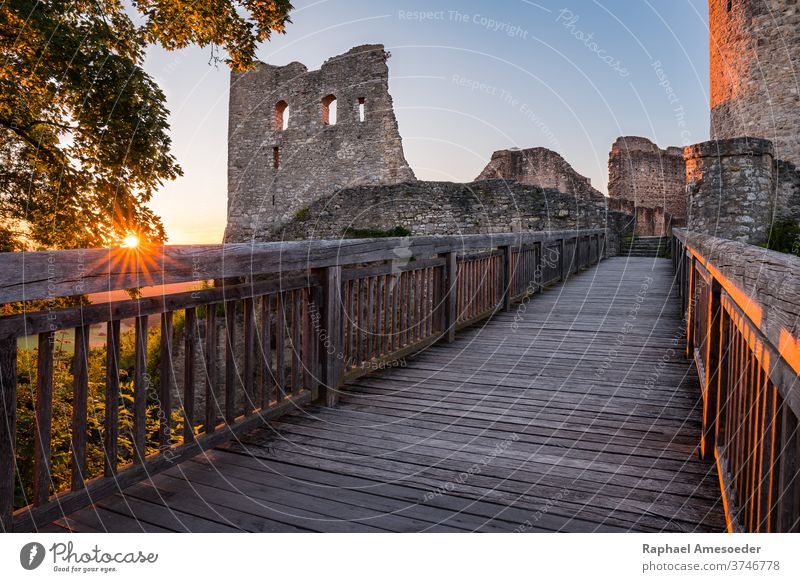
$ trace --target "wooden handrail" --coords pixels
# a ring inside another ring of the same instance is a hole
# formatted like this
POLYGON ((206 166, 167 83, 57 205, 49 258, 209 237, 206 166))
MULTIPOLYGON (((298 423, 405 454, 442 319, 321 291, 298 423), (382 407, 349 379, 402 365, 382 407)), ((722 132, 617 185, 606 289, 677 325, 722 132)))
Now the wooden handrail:
POLYGON ((406 256, 429 257, 452 251, 461 253, 477 249, 522 246, 539 242, 600 235, 605 230, 596 229, 581 231, 557 231, 454 236, 421 236, 401 238, 318 240, 244 244, 161 246, 145 246, 134 249, 120 248, 0 253, 0 304, 22 301, 29 301, 175 283, 245 277, 268 273, 272 274, 397 259, 400 248, 406 256))
POLYGON ((214 279, 224 284, 207 289, 0 317, 0 523, 3 531, 31 529, 78 508, 246 430, 313 400, 335 406, 342 382, 399 359, 443 338, 451 342, 457 329, 470 325, 530 294, 602 259, 605 242, 604 230, 558 232, 230 245, 0 254, 0 302, 53 298, 151 285, 214 279), (55 339, 59 334, 74 339, 72 402, 69 491, 54 490, 51 472, 55 339), (33 458, 20 458, 16 446, 18 399, 17 353, 28 336, 37 336, 33 458), (87 423, 102 420, 101 439, 93 444, 105 452, 100 474, 94 474, 87 459, 92 437, 87 423), (133 345, 131 374, 124 383, 120 365, 124 345, 133 345), (159 355, 158 382, 151 377, 147 359, 155 349, 159 355), (29 495, 27 507, 13 507, 16 485, 29 495), (103 417, 93 418, 88 406, 91 400, 105 402, 103 417), (106 335, 101 348, 91 345, 92 331, 100 326, 106 335), (102 378, 91 377, 90 361, 102 361, 102 378), (21 474, 33 474, 32 483, 21 482, 21 474), (103 394, 88 393, 100 384, 103 394), (124 390, 130 404, 120 404, 124 390), (31 463, 33 471, 16 471, 31 463), (157 331, 156 345, 147 341, 157 331), (183 313, 183 326, 174 325, 183 313))
POLYGON ((702 456, 715 456, 730 531, 798 531, 800 525, 800 479, 798 459, 800 440, 797 425, 800 414, 800 341, 800 258, 716 237, 674 229, 672 254, 687 324, 687 355, 694 359, 700 379, 703 410, 703 431, 700 448, 702 456))

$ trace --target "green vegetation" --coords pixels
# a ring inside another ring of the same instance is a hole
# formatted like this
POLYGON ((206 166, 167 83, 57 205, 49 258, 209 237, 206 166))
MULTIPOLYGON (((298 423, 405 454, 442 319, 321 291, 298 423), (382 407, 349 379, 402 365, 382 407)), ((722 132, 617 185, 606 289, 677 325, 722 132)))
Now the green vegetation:
POLYGON ((304 207, 297 210, 294 215, 294 218, 299 221, 307 221, 310 217, 310 210, 308 207, 304 207))
POLYGON ((232 69, 243 70, 253 65, 256 43, 268 40, 273 32, 283 32, 292 6, 288 0, 139 0, 132 2, 85 0, 7 0, 0 12, 0 36, 3 40, 0 83, 0 250, 17 250, 23 246, 71 248, 105 246, 133 232, 151 243, 166 239, 162 223, 148 206, 154 192, 165 182, 183 173, 172 153, 165 94, 142 67, 149 47, 157 45, 169 51, 195 45, 211 49, 211 62, 225 61, 232 69), (228 55, 220 58, 220 48, 228 55))
POLYGON ((760 245, 772 250, 800 256, 800 223, 791 218, 782 218, 775 221, 771 229, 769 241, 765 244, 760 245))
POLYGON ((344 230, 343 235, 347 238, 375 238, 398 237, 407 237, 411 235, 411 231, 404 227, 400 226, 396 226, 388 230, 374 229, 361 229, 349 227, 344 230))
MULTIPOLYGON (((73 345, 64 341, 66 334, 57 334, 54 355, 51 475, 52 479, 51 494, 69 489, 70 484, 71 453, 70 446, 73 392, 73 345)), ((35 432, 35 390, 37 379, 37 350, 21 346, 18 352, 18 402, 17 459, 19 475, 15 493, 15 508, 29 504, 32 493, 35 432)), ((105 415, 105 366, 106 350, 103 346, 90 348, 88 357, 89 371, 87 453, 87 474, 90 479, 103 474, 104 461, 103 435, 105 415)), ((120 378, 118 462, 120 466, 133 461, 133 445, 132 441, 133 413, 134 330, 129 328, 120 338, 120 378)), ((159 380, 160 352, 160 329, 156 327, 148 330, 147 356, 146 455, 159 451, 158 402, 155 389, 159 380)), ((183 418, 179 411, 172 411, 173 442, 178 442, 183 426, 183 418)), ((184 324, 182 313, 174 319, 175 336, 179 337, 184 324)))

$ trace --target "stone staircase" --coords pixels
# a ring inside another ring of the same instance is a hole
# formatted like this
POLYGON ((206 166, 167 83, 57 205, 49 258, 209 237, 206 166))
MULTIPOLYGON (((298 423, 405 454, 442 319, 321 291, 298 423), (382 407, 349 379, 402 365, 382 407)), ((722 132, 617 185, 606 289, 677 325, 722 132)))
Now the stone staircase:
POLYGON ((622 256, 641 257, 664 257, 668 256, 669 242, 669 237, 649 236, 637 236, 630 240, 623 240, 622 247, 622 256))

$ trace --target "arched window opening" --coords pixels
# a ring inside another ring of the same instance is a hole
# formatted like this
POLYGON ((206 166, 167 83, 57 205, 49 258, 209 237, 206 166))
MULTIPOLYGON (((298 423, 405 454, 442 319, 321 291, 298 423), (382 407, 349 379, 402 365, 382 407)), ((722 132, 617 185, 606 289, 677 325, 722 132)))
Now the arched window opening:
POLYGON ((286 101, 280 100, 275 106, 275 127, 276 131, 282 131, 288 129, 289 115, 289 107, 286 101))
POLYGON ((360 97, 358 101, 358 105, 359 121, 363 123, 365 120, 366 109, 365 106, 365 99, 364 97, 360 97))
POLYGON ((336 125, 337 121, 337 98, 333 95, 328 95, 322 99, 322 120, 324 125, 336 125))

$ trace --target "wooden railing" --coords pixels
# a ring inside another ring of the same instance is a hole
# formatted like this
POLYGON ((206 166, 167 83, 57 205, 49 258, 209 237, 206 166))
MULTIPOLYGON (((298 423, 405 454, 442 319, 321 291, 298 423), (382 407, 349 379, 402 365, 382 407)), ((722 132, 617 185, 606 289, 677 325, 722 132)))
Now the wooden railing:
POLYGON ((800 436, 797 429, 800 412, 800 340, 800 258, 744 244, 675 229, 672 254, 687 322, 687 355, 695 360, 702 389, 703 423, 701 454, 715 456, 730 531, 767 532, 795 532, 800 530, 800 477, 799 472, 800 436))
POLYGON ((605 242, 605 231, 423 237, 385 239, 114 249, 0 254, 0 304, 36 301, 187 282, 217 281, 215 286, 156 296, 21 313, 0 318, 0 523, 4 531, 29 530, 77 509, 313 400, 335 406, 341 382, 408 355, 439 339, 452 340, 457 329, 487 317, 519 299, 600 260, 605 242), (54 405, 71 407, 68 481, 55 488, 52 463, 54 405), (69 402, 54 399, 54 353, 57 337, 71 344, 69 402), (18 354, 33 353, 28 402, 19 401, 18 354), (34 443, 33 458, 22 458, 16 446, 20 431, 27 430, 34 443), (29 426, 17 426, 20 407, 33 407, 35 415, 29 426), (88 446, 102 450, 102 463, 93 469, 87 459, 88 446), (148 365, 153 337, 160 362, 155 375, 148 365), (131 375, 122 370, 122 357, 130 357, 131 375), (24 503, 14 503, 15 492, 23 494, 24 503))

